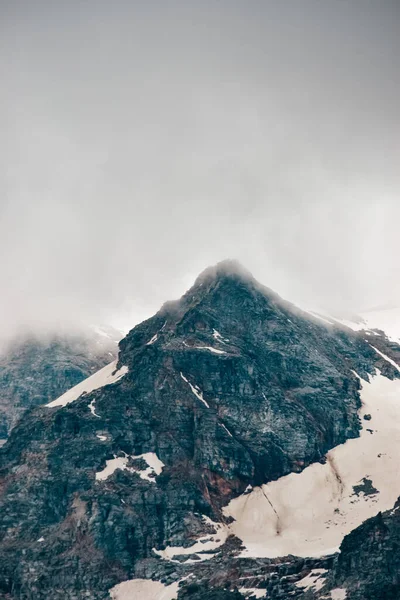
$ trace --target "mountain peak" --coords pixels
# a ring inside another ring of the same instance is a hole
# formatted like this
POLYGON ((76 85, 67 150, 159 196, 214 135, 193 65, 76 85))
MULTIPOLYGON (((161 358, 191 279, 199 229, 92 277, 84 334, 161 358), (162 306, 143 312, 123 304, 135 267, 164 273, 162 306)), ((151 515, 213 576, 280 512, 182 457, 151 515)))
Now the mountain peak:
MULTIPOLYGON (((0 545, 0 589, 8 592, 28 590, 37 600, 76 598, 101 598, 112 597, 116 600, 129 597, 160 598, 164 581, 179 599, 247 598, 252 589, 265 591, 278 600, 297 594, 310 566, 319 570, 333 564, 306 557, 331 551, 360 518, 393 506, 397 447, 389 447, 398 423, 392 402, 386 418, 378 395, 376 406, 361 404, 359 375, 368 387, 377 367, 382 371, 384 361, 392 380, 399 374, 386 358, 386 345, 380 352, 350 330, 338 329, 313 320, 257 282, 237 261, 224 261, 204 271, 183 298, 164 307, 157 314, 136 326, 121 342, 117 366, 114 361, 64 397, 27 413, 15 428, 1 452, 0 527, 5 534, 0 545), (355 446, 343 449, 348 439, 357 444, 356 470, 347 466, 355 446), (218 568, 214 591, 203 589, 218 568), (236 591, 246 581, 257 581, 256 587, 236 591), (390 495, 381 475, 390 472, 390 495), (324 457, 338 446, 334 459, 324 457), (21 547, 28 549, 21 560, 21 547)), ((400 384, 386 379, 382 393, 400 384)))
POLYGON ((208 267, 200 273, 195 282, 194 286, 213 280, 228 278, 232 278, 255 282, 254 278, 250 272, 236 259, 226 259, 214 265, 208 267))

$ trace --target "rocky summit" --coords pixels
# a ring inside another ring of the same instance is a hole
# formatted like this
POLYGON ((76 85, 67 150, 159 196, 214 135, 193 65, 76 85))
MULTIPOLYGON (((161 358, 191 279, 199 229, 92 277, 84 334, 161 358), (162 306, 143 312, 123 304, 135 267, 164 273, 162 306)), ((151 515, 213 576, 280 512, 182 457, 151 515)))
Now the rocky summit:
POLYGON ((54 402, 34 408, 18 422, 0 453, 0 596, 9 600, 105 600, 238 600, 242 598, 303 598, 350 599, 398 598, 399 535, 397 501, 400 485, 394 476, 400 441, 400 375, 396 360, 398 347, 379 333, 379 347, 365 334, 305 313, 260 284, 238 264, 228 261, 206 270, 180 300, 166 303, 156 315, 135 327, 120 343, 118 360, 54 402))

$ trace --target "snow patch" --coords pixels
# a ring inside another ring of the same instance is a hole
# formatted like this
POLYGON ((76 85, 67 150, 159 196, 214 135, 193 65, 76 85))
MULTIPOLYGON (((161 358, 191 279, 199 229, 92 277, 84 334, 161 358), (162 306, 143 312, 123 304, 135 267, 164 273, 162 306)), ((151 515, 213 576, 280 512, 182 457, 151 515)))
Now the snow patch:
POLYGON ((106 441, 107 440, 107 436, 98 434, 95 436, 102 441, 106 441))
POLYGON ((227 516, 232 516, 235 520, 230 526, 231 532, 242 540, 246 548, 242 556, 268 557, 272 558, 291 554, 304 557, 319 556, 336 552, 344 536, 367 519, 392 508, 400 494, 400 481, 398 475, 398 457, 400 453, 400 380, 388 380, 379 373, 368 382, 362 381, 360 418, 363 427, 359 438, 351 439, 328 452, 326 464, 314 463, 299 473, 293 473, 260 487, 231 501, 224 511, 227 516), (362 417, 368 413, 372 419, 366 422, 362 417), (370 484, 373 493, 369 493, 365 483, 370 484))
POLYGON ((146 345, 152 345, 156 340, 157 342, 158 337, 158 333, 156 333, 150 340, 146 345))
POLYGON ((225 353, 227 352, 215 348, 210 346, 196 346, 192 348, 198 349, 202 349, 207 350, 215 354, 223 355, 228 353, 225 353))
POLYGON ((325 582, 326 578, 321 576, 329 572, 327 569, 312 569, 309 574, 299 581, 295 583, 296 586, 306 591, 313 589, 318 592, 323 586, 325 582))
POLYGON ((156 483, 154 475, 159 475, 162 471, 163 467, 165 466, 155 453, 150 452, 135 456, 126 455, 123 457, 118 457, 114 454, 114 458, 106 461, 106 466, 102 471, 95 473, 96 480, 103 481, 109 477, 118 469, 125 470, 138 475, 143 479, 152 483, 156 483), (145 470, 138 470, 127 466, 130 460, 134 461, 140 459, 144 459, 148 466, 145 470))
POLYGON ((215 329, 213 329, 213 334, 212 334, 214 338, 215 339, 221 343, 223 343, 223 344, 229 341, 229 339, 225 338, 215 329))
POLYGON ((328 314, 327 312, 319 309, 312 310, 304 308, 302 310, 315 318, 327 324, 332 325, 339 324, 347 327, 357 332, 363 330, 371 337, 381 335, 376 330, 383 331, 390 340, 398 344, 400 343, 400 307, 388 308, 365 311, 354 317, 348 318, 342 318, 328 314))
POLYGON ((220 425, 226 432, 230 437, 233 437, 232 433, 231 433, 223 423, 220 423, 220 425))
POLYGON ((399 371, 400 371, 400 368, 396 362, 387 356, 375 347, 374 346, 370 344, 371 348, 373 348, 377 354, 381 356, 385 360, 393 366, 399 371))
POLYGON ((108 591, 112 600, 174 600, 177 598, 179 585, 180 581, 174 583, 168 586, 156 581, 141 579, 133 579, 118 584, 108 591))
POLYGON ((160 475, 165 464, 159 459, 155 453, 150 452, 139 455, 130 457, 134 460, 144 459, 148 466, 145 470, 141 471, 136 471, 131 468, 132 472, 136 472, 142 479, 155 483, 154 475, 160 475))
POLYGON ((114 454, 114 458, 106 461, 106 466, 101 472, 96 472, 95 476, 96 480, 101 481, 105 480, 109 477, 118 469, 122 470, 126 469, 129 458, 128 456, 122 457, 116 457, 114 454))
POLYGON ((344 588, 336 588, 332 590, 331 590, 330 594, 331 596, 331 600, 345 600, 347 596, 347 590, 344 588))
POLYGON ((390 341, 400 344, 400 308, 396 307, 383 309, 372 310, 361 313, 359 316, 353 319, 335 319, 335 321, 348 327, 355 331, 365 330, 370 332, 370 335, 379 335, 374 330, 379 330, 384 332, 390 341))
POLYGON ((48 407, 65 406, 79 398, 84 393, 88 393, 104 386, 115 383, 123 377, 128 371, 128 366, 122 366, 117 372, 116 370, 117 360, 115 360, 80 383, 69 390, 57 399, 45 405, 48 407))
POLYGON ((183 380, 190 386, 191 390, 196 397, 208 408, 210 408, 209 404, 207 402, 203 397, 203 393, 201 391, 197 386, 193 386, 188 380, 181 372, 180 375, 183 380))
MULTIPOLYGON (((209 517, 203 516, 203 521, 214 528, 215 532, 201 537, 190 547, 178 547, 168 546, 163 550, 157 550, 153 548, 154 552, 163 559, 172 562, 180 562, 174 559, 175 556, 184 555, 190 555, 217 549, 225 543, 229 533, 228 527, 223 524, 213 522, 209 517)), ((208 554, 204 555, 199 555, 204 561, 215 557, 217 554, 208 554)), ((189 562, 201 562, 197 560, 189 562)), ((184 563, 187 564, 189 560, 184 563)))
POLYGON ((93 416, 100 418, 101 418, 95 411, 95 400, 93 399, 89 404, 88 406, 93 416))
POLYGON ((37 541, 37 542, 41 543, 45 541, 44 538, 45 537, 40 537, 37 541))
POLYGON ((239 592, 246 597, 251 596, 253 596, 257 598, 265 598, 266 590, 267 589, 253 588, 241 588, 240 587, 239 592))

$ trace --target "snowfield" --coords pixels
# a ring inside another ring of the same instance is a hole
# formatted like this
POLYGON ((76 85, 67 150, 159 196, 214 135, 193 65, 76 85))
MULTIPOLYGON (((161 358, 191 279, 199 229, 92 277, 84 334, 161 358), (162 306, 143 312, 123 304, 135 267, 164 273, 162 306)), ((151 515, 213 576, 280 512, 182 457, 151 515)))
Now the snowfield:
POLYGON ((242 556, 267 557, 273 558, 290 554, 304 557, 321 556, 337 551, 343 537, 367 519, 392 507, 400 494, 400 465, 398 459, 400 452, 400 380, 391 381, 378 373, 369 383, 362 381, 360 418, 363 427, 359 438, 352 439, 330 451, 325 464, 316 463, 311 465, 299 474, 293 473, 257 488, 231 501, 223 512, 236 520, 230 525, 231 532, 241 539, 246 548, 242 556), (371 415, 371 420, 364 420, 363 415, 371 415))
MULTIPOLYGON (((63 394, 63 395, 45 406, 50 407, 65 406, 69 403, 77 399, 84 393, 88 393, 107 385, 113 384, 123 377, 128 371, 128 366, 122 366, 117 372, 116 370, 117 360, 115 360, 63 394)), ((93 415, 97 416, 94 411, 94 404, 90 403, 89 407, 93 415)))
POLYGON ((318 309, 314 310, 304 310, 309 314, 314 318, 329 325, 334 325, 341 324, 355 331, 365 330, 370 336, 379 335, 374 330, 379 330, 385 333, 389 340, 400 344, 400 307, 394 307, 385 309, 365 311, 354 317, 346 319, 332 316, 325 312, 318 309))
POLYGON ((140 579, 135 579, 120 583, 110 590, 110 595, 112 600, 173 600, 177 598, 179 582, 166 586, 159 582, 150 580, 140 579))
POLYGON ((345 320, 341 322, 356 331, 363 329, 369 330, 378 329, 384 331, 389 339, 397 343, 400 343, 400 307, 395 307, 390 309, 374 310, 368 311, 360 315, 360 320, 345 320))

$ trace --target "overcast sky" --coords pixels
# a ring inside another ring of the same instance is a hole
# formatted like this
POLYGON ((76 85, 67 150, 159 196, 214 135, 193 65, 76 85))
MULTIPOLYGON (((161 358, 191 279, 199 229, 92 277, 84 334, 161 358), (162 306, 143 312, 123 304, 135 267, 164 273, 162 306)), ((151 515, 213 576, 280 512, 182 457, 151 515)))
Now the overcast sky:
POLYGON ((0 62, 1 72, 0 119, 0 336, 28 326, 38 328, 81 321, 112 322, 125 326, 153 313, 164 300, 179 296, 205 266, 227 257, 237 258, 265 284, 295 302, 316 306, 355 309, 400 301, 399 253, 400 245, 399 92, 400 0, 168 0, 136 2, 132 0, 0 0, 0 62))

